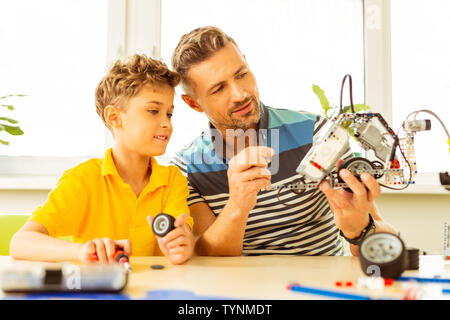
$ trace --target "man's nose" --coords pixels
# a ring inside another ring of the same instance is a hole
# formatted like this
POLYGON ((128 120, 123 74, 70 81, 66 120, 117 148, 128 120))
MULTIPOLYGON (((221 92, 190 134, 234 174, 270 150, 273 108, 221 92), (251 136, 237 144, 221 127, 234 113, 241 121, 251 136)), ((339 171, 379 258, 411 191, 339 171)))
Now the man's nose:
POLYGON ((233 82, 231 85, 231 96, 232 100, 237 101, 243 101, 246 97, 246 91, 242 88, 240 84, 236 82, 233 82))

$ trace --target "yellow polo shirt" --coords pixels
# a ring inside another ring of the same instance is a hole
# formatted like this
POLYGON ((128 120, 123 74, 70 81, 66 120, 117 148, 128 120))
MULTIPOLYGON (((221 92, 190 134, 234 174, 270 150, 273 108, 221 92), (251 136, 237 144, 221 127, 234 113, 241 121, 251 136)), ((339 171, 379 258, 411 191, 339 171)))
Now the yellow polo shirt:
MULTIPOLYGON (((54 189, 49 194, 47 202, 42 206, 37 208, 29 220, 40 222, 52 237, 71 236, 74 242, 83 243, 93 239, 106 237, 114 240, 129 239, 132 244, 132 256, 162 255, 155 237, 147 221, 147 215, 155 216, 161 212, 170 214, 176 218, 184 212, 189 213, 187 198, 188 194, 187 181, 176 166, 161 166, 152 156, 151 161, 152 170, 148 185, 144 188, 138 198, 132 190, 131 186, 125 183, 119 175, 112 158, 112 150, 108 148, 103 159, 91 159, 65 172, 54 189)), ((188 223, 192 230, 193 220, 190 216, 188 223)))

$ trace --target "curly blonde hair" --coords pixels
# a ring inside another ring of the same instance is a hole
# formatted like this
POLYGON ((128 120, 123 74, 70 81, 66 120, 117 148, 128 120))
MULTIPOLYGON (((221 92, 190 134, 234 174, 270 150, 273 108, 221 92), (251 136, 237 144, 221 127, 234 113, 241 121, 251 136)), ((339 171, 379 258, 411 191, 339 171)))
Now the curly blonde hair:
POLYGON ((229 43, 233 43, 237 47, 235 40, 226 34, 220 29, 214 26, 206 26, 204 27, 197 28, 182 36, 172 55, 172 66, 174 70, 180 74, 182 83, 184 90, 188 89, 190 85, 188 75, 189 68, 208 59, 215 53, 224 47, 229 43))
POLYGON ((111 105, 124 109, 128 100, 136 95, 143 86, 148 85, 158 86, 165 85, 175 88, 179 83, 181 78, 179 74, 168 69, 167 65, 161 61, 156 60, 148 57, 144 54, 136 54, 123 61, 117 60, 96 87, 95 98, 96 111, 108 129, 111 129, 105 119, 104 114, 104 110, 106 106, 111 105))

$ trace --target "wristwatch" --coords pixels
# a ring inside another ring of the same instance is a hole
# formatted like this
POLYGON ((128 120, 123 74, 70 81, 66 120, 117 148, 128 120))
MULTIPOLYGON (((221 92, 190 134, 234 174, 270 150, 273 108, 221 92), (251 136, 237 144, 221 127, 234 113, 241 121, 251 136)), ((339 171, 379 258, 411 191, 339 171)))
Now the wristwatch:
POLYGON ((340 235, 350 243, 356 245, 360 245, 365 238, 369 235, 375 233, 376 227, 373 219, 370 213, 369 214, 369 224, 365 227, 361 233, 357 238, 352 239, 346 238, 341 229, 340 231, 340 235))

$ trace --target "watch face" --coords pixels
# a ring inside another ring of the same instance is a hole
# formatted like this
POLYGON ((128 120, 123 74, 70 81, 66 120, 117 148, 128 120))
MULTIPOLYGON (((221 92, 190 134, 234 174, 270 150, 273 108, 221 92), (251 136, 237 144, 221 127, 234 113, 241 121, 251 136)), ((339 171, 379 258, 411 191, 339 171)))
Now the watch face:
POLYGON ((364 240, 364 241, 361 245, 361 253, 364 257, 366 259, 372 262, 381 264, 382 263, 388 263, 397 259, 403 253, 404 247, 402 241, 396 236, 391 234, 383 233, 378 233, 372 235, 364 240))

